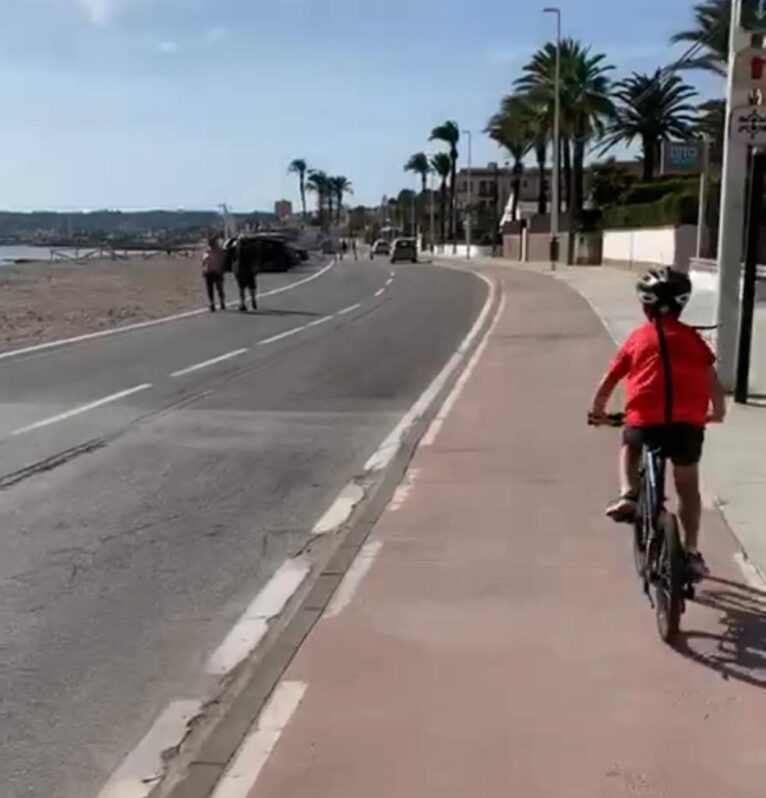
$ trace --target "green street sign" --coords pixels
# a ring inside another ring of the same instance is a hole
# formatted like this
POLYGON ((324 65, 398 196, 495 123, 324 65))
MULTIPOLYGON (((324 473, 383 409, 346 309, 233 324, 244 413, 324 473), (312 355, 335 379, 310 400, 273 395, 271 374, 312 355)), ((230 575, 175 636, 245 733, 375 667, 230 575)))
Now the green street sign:
POLYGON ((766 32, 766 0, 741 0, 740 23, 740 27, 746 31, 756 33, 762 33, 766 32))

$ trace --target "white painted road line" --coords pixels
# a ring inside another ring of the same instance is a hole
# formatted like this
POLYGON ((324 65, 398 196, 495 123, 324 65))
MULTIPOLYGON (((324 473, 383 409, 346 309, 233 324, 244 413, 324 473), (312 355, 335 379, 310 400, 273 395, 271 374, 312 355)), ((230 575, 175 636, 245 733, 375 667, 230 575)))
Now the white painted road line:
POLYGON ((354 508, 364 497, 364 490, 354 482, 349 482, 342 490, 331 506, 324 514, 313 528, 312 534, 320 535, 335 531, 349 518, 354 508))
POLYGON ((739 568, 749 586, 754 589, 762 592, 766 592, 766 579, 759 569, 741 552, 737 552, 732 557, 739 568))
POLYGON ((385 287, 387 287, 391 285, 393 281, 393 277, 389 277, 385 284, 385 287))
POLYGON ((331 618, 340 614, 350 603, 364 578, 371 568, 383 545, 382 541, 375 540, 367 542, 361 549, 337 589, 323 615, 324 618, 331 618))
POLYGON ((125 398, 137 393, 151 388, 152 384, 143 384, 127 390, 122 391, 57 415, 34 423, 16 430, 11 433, 12 437, 55 424, 125 398))
POLYGON ((310 572, 310 565, 305 561, 299 558, 286 560, 265 585, 209 659, 206 668, 206 674, 224 675, 230 672, 254 650, 268 630, 268 622, 280 614, 290 599, 310 572))
POLYGON ((421 395, 414 405, 402 418, 365 464, 364 471, 377 471, 386 468, 396 455, 407 433, 416 422, 429 408, 470 349, 474 341, 480 333, 493 304, 496 289, 494 283, 480 273, 472 272, 476 277, 482 279, 489 287, 488 295, 481 312, 475 323, 445 366, 421 395))
POLYGON ((258 342, 258 346, 263 346, 280 341, 304 331, 310 328, 327 322, 331 320, 334 316, 327 316, 295 328, 291 329, 258 342))
POLYGON ((307 683, 294 681, 285 681, 279 683, 249 735, 244 742, 231 765, 213 794, 213 798, 248 798, 264 766, 305 694, 307 689, 307 683))
POLYGON ((171 703, 157 720, 144 738, 122 763, 99 793, 97 798, 144 798, 153 790, 164 771, 165 763, 165 752, 178 746, 185 738, 190 721, 200 712, 201 702, 190 700, 179 700, 171 703))
POLYGON ((446 400, 429 427, 420 444, 425 447, 433 445, 443 424, 460 395, 463 391, 482 355, 489 341, 491 335, 495 329, 502 315, 505 306, 506 298, 503 294, 495 316, 484 338, 474 353, 471 359, 446 400))
POLYGON ((340 316, 345 315, 354 311, 358 309, 362 306, 362 303, 357 303, 357 304, 350 306, 338 311, 337 315, 340 316))
MULTIPOLYGON (((10 358, 42 351, 82 342, 146 328, 209 313, 207 307, 156 319, 120 326, 109 329, 44 343, 0 353, 0 361, 10 358)), ((320 277, 336 265, 336 261, 332 261, 321 269, 308 277, 292 282, 285 286, 258 294, 259 298, 274 296, 306 284, 320 277)))
POLYGON ((171 377, 175 378, 184 376, 195 372, 205 368, 234 358, 242 355, 248 352, 249 348, 242 348, 209 360, 202 362, 181 370, 172 373, 171 377))
POLYGON ((379 297, 383 295, 384 294, 386 289, 384 288, 382 288, 377 291, 376 291, 374 295, 375 297, 379 297))

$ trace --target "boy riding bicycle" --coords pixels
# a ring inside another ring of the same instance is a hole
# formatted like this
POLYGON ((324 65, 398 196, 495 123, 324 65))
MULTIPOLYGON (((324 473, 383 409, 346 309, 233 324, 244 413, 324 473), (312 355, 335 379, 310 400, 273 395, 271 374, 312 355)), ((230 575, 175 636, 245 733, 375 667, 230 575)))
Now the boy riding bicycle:
POLYGON ((706 423, 723 422, 726 412, 725 397, 714 366, 715 356, 695 330, 678 320, 690 298, 693 287, 687 275, 666 267, 649 270, 638 282, 637 291, 648 321, 631 334, 614 357, 596 392, 592 405, 591 416, 597 422, 605 417, 607 404, 618 384, 625 381, 625 426, 619 464, 621 495, 606 511, 609 517, 618 522, 633 520, 637 509, 641 449, 646 444, 659 447, 672 464, 679 506, 678 513, 685 535, 685 547, 691 572, 700 579, 708 574, 706 564, 697 547, 702 508, 699 484, 699 463, 701 459, 706 423), (667 372, 670 376, 669 385, 664 377, 667 372))

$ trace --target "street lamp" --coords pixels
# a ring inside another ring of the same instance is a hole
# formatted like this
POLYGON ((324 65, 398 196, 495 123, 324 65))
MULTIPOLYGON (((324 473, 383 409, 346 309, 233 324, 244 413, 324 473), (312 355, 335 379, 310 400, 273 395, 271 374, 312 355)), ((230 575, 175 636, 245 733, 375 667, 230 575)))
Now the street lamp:
MULTIPOLYGON (((551 269, 555 271, 558 258, 559 240, 559 205, 560 183, 560 142, 561 138, 560 121, 561 116, 560 99, 561 65, 561 10, 556 7, 547 7, 542 11, 546 14, 553 14, 556 18, 556 51, 554 89, 554 114, 553 171, 551 230, 551 269)), ((544 174, 540 177, 544 181, 544 174)))
POLYGON ((466 136, 468 140, 468 157, 467 180, 467 195, 466 232, 466 258, 471 259, 472 215, 472 131, 463 129, 462 134, 466 136))

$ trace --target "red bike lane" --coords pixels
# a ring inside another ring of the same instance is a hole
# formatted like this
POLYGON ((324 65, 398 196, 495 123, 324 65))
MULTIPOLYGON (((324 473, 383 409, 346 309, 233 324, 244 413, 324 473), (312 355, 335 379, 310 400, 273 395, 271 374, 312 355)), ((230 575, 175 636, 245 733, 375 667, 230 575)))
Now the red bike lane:
MULTIPOLYGON (((717 512, 705 512, 702 544, 713 573, 682 620, 683 637, 677 651, 662 644, 632 564, 630 529, 611 525, 602 512, 616 489, 617 432, 588 429, 585 418, 590 395, 614 347, 590 308, 571 289, 544 276, 506 269, 489 270, 504 291, 505 307, 472 374, 432 443, 418 448, 405 483, 372 532, 367 573, 348 602, 320 620, 286 673, 285 682, 302 685, 294 711, 272 730, 269 746, 245 746, 234 765, 255 798, 460 798, 508 795, 520 798, 757 798, 766 793, 766 614, 766 596, 747 582, 735 562, 736 543, 717 512)), ((218 798, 236 795, 230 783, 219 786, 218 798)))

